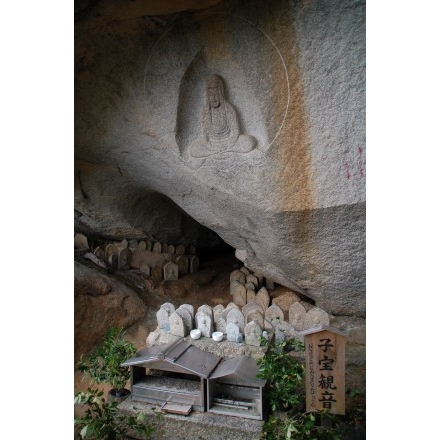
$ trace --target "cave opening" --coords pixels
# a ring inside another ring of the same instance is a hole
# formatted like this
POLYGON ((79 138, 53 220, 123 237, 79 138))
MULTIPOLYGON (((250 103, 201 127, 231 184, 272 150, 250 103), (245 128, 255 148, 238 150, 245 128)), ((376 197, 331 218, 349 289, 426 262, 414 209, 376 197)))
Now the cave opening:
POLYGON ((223 261, 226 265, 228 264, 236 266, 242 264, 235 256, 235 249, 224 241, 219 242, 219 243, 212 246, 200 246, 198 253, 200 260, 200 269, 204 268, 213 264, 222 264, 223 261))
MULTIPOLYGON (((94 264, 127 283, 136 290, 148 307, 159 307, 161 302, 173 301, 178 305, 192 300, 194 306, 221 304, 225 306, 233 302, 232 271, 243 270, 246 276, 242 283, 248 291, 251 286, 246 278, 254 278, 255 293, 264 286, 269 292, 271 300, 275 297, 293 291, 260 274, 253 272, 254 268, 246 267, 241 260, 236 257, 236 249, 222 239, 217 232, 202 224, 168 196, 155 190, 132 188, 124 198, 112 207, 114 213, 123 213, 118 223, 100 225, 92 222, 90 213, 77 211, 75 218, 75 232, 84 238, 75 238, 75 256, 84 260, 84 256, 89 260, 87 264, 94 264)), ((306 307, 315 305, 315 301, 295 291, 296 296, 301 299, 306 307)), ((244 304, 254 299, 252 293, 245 292, 244 304)))

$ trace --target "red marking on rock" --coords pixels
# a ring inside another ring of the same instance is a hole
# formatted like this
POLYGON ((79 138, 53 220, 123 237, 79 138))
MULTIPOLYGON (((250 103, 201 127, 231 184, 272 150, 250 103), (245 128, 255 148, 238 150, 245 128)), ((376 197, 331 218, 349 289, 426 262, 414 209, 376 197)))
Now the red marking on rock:
POLYGON ((363 150, 362 147, 358 147, 359 155, 359 159, 358 163, 359 171, 360 176, 363 177, 364 175, 362 165, 362 154, 363 150))
POLYGON ((346 174, 346 178, 349 179, 350 179, 349 166, 348 162, 346 161, 345 160, 346 174))

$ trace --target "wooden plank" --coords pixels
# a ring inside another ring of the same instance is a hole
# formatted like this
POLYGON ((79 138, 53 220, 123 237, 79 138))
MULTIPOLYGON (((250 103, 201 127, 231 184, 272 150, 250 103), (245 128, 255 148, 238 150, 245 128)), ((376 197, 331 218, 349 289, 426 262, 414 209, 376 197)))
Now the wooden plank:
POLYGON ((334 414, 345 415, 345 337, 329 330, 323 330, 305 336, 306 358, 306 411, 315 411, 325 409, 334 414))

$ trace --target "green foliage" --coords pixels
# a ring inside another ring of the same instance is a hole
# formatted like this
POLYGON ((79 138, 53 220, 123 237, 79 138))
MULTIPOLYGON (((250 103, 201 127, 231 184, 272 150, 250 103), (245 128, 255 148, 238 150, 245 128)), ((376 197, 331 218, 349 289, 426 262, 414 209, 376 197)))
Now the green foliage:
POLYGON ((123 330, 113 327, 106 334, 103 344, 99 347, 91 354, 84 359, 82 356, 78 363, 78 370, 91 377, 92 383, 100 384, 104 382, 110 384, 111 387, 116 390, 117 396, 121 393, 130 377, 130 372, 129 367, 121 367, 121 363, 125 361, 136 354, 137 350, 133 343, 125 340, 123 330))
MULTIPOLYGON (((117 410, 117 402, 106 403, 103 397, 103 391, 99 391, 95 389, 88 388, 87 393, 79 392, 75 394, 74 403, 87 406, 84 417, 75 417, 74 423, 80 430, 79 434, 82 439, 111 440, 122 440, 130 429, 135 431, 149 439, 154 431, 154 425, 146 423, 146 416, 142 412, 135 415, 128 415, 117 410)), ((162 415, 158 412, 158 420, 162 415)))
POLYGON ((280 343, 276 344, 270 348, 264 357, 257 361, 259 369, 258 377, 266 380, 266 390, 271 410, 289 410, 299 404, 303 398, 304 392, 304 386, 305 368, 302 362, 290 355, 289 351, 295 350, 304 352, 304 345, 298 339, 286 339, 280 343))
POLYGON ((356 388, 354 389, 350 389, 350 388, 346 390, 347 395, 352 398, 356 397, 357 396, 363 396, 364 394, 364 393, 356 388))
POLYGON ((308 440, 340 440, 338 433, 336 428, 320 426, 318 422, 321 417, 326 417, 331 420, 335 417, 325 411, 316 413, 311 412, 307 413, 298 413, 283 419, 278 419, 271 416, 268 421, 264 423, 261 438, 263 440, 283 440, 287 439, 308 440))
POLYGON ((262 336, 260 336, 259 340, 260 342, 260 346, 267 346, 268 344, 268 339, 262 336))

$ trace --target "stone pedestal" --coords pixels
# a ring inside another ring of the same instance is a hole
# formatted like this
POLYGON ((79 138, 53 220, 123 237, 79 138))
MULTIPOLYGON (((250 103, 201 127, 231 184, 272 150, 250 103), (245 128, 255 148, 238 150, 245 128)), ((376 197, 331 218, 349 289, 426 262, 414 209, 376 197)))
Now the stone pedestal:
MULTIPOLYGON (((154 434, 154 438, 172 440, 191 440, 198 439, 221 440, 259 440, 262 432, 263 421, 228 416, 206 412, 199 412, 193 411, 189 415, 184 417, 180 415, 169 414, 165 414, 162 421, 157 424, 154 434)), ((156 423, 157 419, 152 409, 155 406, 141 402, 133 401, 131 396, 118 405, 118 410, 130 414, 136 414, 140 411, 146 415, 147 419, 147 423, 156 423)), ((138 440, 144 439, 135 432, 129 431, 129 437, 138 440)))

